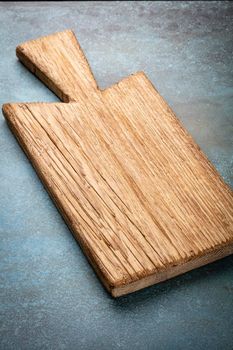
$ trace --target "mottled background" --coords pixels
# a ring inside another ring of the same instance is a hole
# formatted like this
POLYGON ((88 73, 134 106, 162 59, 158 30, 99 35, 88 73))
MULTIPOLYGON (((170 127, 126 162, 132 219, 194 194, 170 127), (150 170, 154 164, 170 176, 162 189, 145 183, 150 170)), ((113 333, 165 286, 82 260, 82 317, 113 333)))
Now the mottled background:
MULTIPOLYGON (((233 256, 160 284, 115 300, 106 293, 47 194, 37 176, 6 125, 4 118, 0 116, 0 314, 0 350, 17 349, 99 349, 103 350, 112 349, 169 349, 210 349, 233 350, 233 256)), ((106 87, 137 70, 144 70, 160 92, 165 98, 229 185, 233 186, 232 167, 233 155, 233 5, 229 2, 99 2, 43 2, 13 3, 1 2, 0 7, 0 103, 15 101, 57 101, 56 97, 18 62, 15 56, 15 46, 26 40, 68 28, 74 30, 88 58, 100 87, 106 87)))

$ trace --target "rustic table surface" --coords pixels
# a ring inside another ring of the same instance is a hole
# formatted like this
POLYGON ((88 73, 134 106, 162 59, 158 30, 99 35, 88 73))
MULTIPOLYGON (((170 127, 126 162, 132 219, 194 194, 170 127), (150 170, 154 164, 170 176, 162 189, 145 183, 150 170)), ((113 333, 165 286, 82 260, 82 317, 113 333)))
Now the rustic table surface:
MULTIPOLYGON (((29 162, 12 135, 1 114, 0 119, 0 332, 0 349, 86 349, 147 349, 233 349, 233 256, 229 257, 171 280, 124 297, 113 299, 105 291, 47 194, 29 162)), ((103 89, 137 70, 144 70, 229 185, 233 187, 233 59, 233 5, 229 2, 109 2, 23 2, 0 2, 0 41, 1 49, 0 72, 0 102, 58 101, 54 94, 20 64, 15 57, 15 46, 26 40, 69 28, 74 30, 84 50, 99 84, 103 89)))

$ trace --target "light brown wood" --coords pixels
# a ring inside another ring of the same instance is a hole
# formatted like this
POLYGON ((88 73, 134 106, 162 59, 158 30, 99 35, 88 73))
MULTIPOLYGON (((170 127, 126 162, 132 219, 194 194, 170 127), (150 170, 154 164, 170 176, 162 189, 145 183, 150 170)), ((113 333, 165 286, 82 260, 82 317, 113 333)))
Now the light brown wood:
POLYGON ((114 297, 126 294, 177 275, 233 253, 233 197, 232 192, 190 136, 184 129, 170 108, 142 72, 136 73, 104 91, 99 89, 74 34, 69 30, 22 44, 17 49, 17 54, 20 60, 66 103, 29 103, 7 104, 3 106, 3 112, 12 130, 19 141, 78 241, 107 289, 114 297))

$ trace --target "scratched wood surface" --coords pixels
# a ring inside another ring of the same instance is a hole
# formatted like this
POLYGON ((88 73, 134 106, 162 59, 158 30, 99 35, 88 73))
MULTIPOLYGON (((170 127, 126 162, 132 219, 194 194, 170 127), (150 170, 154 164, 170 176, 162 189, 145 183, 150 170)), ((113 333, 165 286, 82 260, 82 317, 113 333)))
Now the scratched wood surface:
POLYGON ((120 296, 177 275, 233 253, 233 197, 232 192, 181 124, 167 104, 152 85, 144 73, 140 72, 124 79, 110 88, 101 91, 98 87, 89 66, 72 31, 66 31, 24 43, 17 47, 17 55, 21 61, 66 103, 26 103, 4 104, 3 109, 6 120, 29 158, 46 187, 106 288, 114 296, 120 296))

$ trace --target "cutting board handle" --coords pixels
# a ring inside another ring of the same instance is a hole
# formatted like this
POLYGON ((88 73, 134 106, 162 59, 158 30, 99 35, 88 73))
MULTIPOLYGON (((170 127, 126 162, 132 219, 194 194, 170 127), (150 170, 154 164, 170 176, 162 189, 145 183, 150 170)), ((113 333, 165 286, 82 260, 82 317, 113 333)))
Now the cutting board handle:
POLYGON ((67 31, 57 33, 34 40, 28 41, 20 45, 16 49, 17 56, 22 63, 49 87, 63 102, 78 101, 81 99, 92 99, 94 94, 98 92, 98 87, 89 65, 77 40, 74 34, 71 30, 65 30, 67 31))

